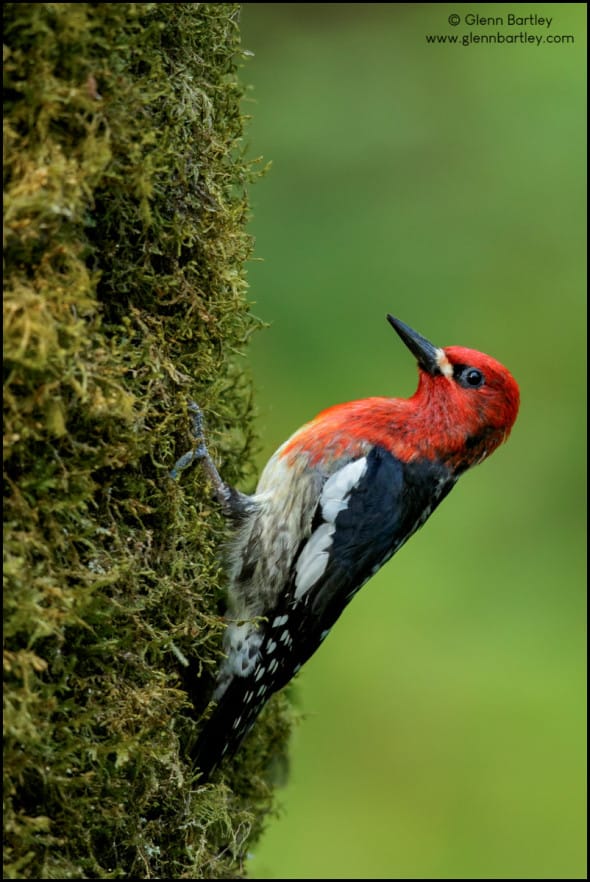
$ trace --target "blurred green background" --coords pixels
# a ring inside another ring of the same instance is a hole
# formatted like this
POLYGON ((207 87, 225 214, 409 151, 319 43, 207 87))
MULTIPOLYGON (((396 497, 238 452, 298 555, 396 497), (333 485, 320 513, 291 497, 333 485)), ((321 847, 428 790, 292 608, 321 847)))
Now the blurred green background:
POLYGON ((585 877, 585 137, 585 4, 245 4, 242 13, 243 45, 255 54, 241 73, 252 88, 244 110, 254 116, 248 131, 249 153, 273 161, 272 171, 252 191, 257 258, 248 271, 255 312, 272 325, 255 338, 251 352, 263 444, 260 465, 290 433, 328 404, 371 395, 411 395, 416 385, 416 366, 384 319, 389 310, 440 345, 461 344, 488 352, 506 364, 520 382, 523 406, 511 439, 488 463, 466 476, 428 524, 360 593, 296 682, 296 697, 305 717, 293 736, 291 779, 281 794, 282 811, 251 858, 250 875, 256 878, 579 878, 585 877), (425 34, 498 33, 573 34, 574 45, 428 45, 425 34), (448 26, 450 12, 489 16, 537 14, 554 19, 550 27, 448 26))

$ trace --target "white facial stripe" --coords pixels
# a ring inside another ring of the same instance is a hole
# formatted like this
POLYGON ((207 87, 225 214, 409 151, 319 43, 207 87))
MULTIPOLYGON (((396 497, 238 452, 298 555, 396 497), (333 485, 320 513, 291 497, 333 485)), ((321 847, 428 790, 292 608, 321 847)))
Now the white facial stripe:
POLYGON ((449 379, 453 379, 453 366, 449 361, 443 349, 438 349, 437 351, 436 362, 439 369, 443 375, 449 379))

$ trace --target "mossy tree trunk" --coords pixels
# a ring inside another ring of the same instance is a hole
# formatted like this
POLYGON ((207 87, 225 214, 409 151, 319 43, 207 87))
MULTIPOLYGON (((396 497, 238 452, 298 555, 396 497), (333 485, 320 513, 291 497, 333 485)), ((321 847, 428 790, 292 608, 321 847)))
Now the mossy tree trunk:
POLYGON ((186 403, 194 397, 204 410, 212 450, 226 479, 247 486, 252 480, 251 392, 243 351, 257 324, 248 307, 244 266, 253 246, 246 232, 247 186, 260 172, 242 154, 239 7, 232 4, 10 4, 4 6, 5 73, 4 454, 5 506, 5 878, 173 877, 230 878, 243 876, 245 851, 260 832, 273 792, 262 771, 284 743, 289 720, 278 700, 270 705, 253 742, 215 783, 201 788, 184 756, 198 723, 180 673, 182 658, 191 659, 191 670, 213 671, 220 653, 222 579, 217 558, 224 525, 198 468, 176 485, 167 474, 176 457, 190 446, 186 403))

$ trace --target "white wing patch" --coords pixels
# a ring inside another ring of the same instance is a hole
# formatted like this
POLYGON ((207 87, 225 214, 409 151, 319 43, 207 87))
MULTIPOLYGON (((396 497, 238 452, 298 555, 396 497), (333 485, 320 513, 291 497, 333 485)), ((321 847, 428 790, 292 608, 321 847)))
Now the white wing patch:
POLYGON ((320 506, 325 521, 313 532, 303 549, 296 563, 295 598, 300 599, 318 581, 325 571, 327 565, 335 527, 335 521, 338 514, 347 507, 349 494, 366 473, 367 461, 365 456, 346 465, 333 474, 326 482, 320 496, 320 506))
POLYGON ((346 508, 349 493, 358 483, 362 479, 367 467, 367 460, 365 456, 348 464, 336 472, 325 482, 320 498, 320 502, 325 520, 333 524, 339 512, 346 508))
POLYGON ((332 543, 332 535, 335 529, 334 524, 324 523, 314 531, 305 545, 296 563, 295 597, 298 599, 309 590, 321 576, 325 570, 329 556, 329 549, 332 543))

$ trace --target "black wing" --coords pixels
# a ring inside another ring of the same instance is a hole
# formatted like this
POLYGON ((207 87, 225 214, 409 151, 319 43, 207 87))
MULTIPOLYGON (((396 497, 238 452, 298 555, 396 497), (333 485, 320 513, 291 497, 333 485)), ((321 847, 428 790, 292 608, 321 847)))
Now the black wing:
MULTIPOLYGON (((307 590, 298 594, 297 565, 315 532, 326 528, 326 511, 320 500, 313 522, 311 536, 302 546, 292 568, 289 589, 285 592, 273 620, 288 614, 288 622, 281 626, 293 639, 291 663, 300 666, 312 655, 352 598, 358 591, 425 521, 452 487, 455 481, 444 466, 426 461, 404 464, 382 448, 374 447, 367 455, 365 469, 342 501, 343 505, 333 521, 334 526, 323 572, 307 590)), ((294 675, 286 655, 281 666, 282 680, 276 688, 280 688, 294 675)), ((263 655, 266 647, 260 647, 263 655)))

